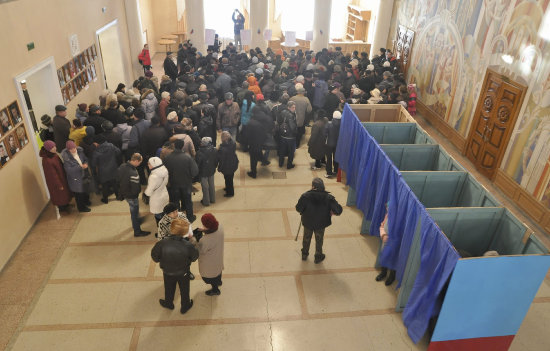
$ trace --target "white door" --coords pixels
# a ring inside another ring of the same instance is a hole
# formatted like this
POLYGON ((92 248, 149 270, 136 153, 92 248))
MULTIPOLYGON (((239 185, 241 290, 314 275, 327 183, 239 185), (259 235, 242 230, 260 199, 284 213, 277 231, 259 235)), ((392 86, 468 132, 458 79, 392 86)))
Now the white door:
POLYGON ((96 32, 97 36, 100 56, 102 60, 103 71, 105 75, 105 80, 107 88, 114 91, 119 83, 127 84, 125 77, 126 77, 123 59, 123 54, 121 48, 121 42, 118 27, 118 23, 116 20, 96 32))

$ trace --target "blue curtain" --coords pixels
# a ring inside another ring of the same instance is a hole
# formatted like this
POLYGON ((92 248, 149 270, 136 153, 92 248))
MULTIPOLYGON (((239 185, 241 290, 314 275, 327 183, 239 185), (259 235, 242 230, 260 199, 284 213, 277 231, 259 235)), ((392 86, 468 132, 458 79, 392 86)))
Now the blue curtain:
POLYGON ((457 262, 460 257, 447 238, 441 232, 425 209, 422 209, 421 218, 421 229, 420 233, 421 237, 420 247, 421 253, 421 261, 419 270, 412 290, 406 306, 402 315, 404 323, 413 342, 417 343, 423 336, 427 328, 430 318, 437 314, 441 306, 438 303, 438 296, 454 269, 457 262))

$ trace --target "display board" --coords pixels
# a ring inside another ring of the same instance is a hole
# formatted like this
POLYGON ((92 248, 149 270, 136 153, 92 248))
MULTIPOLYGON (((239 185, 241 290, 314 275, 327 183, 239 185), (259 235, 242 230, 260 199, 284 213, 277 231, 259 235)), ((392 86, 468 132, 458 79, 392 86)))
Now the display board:
POLYGON ((97 50, 95 44, 94 44, 76 56, 61 67, 57 71, 58 78, 65 106, 82 90, 88 89, 90 82, 97 80, 97 74, 95 62, 97 55, 97 50))
POLYGON ((29 142, 29 138, 22 118, 21 110, 16 100, 0 110, 0 168, 4 168, 29 142))

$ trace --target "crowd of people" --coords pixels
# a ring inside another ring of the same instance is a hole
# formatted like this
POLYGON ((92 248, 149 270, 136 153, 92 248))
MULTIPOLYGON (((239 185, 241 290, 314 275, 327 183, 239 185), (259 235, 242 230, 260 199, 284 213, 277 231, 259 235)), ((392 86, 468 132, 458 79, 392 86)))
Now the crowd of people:
MULTIPOLYGON (((115 194, 118 200, 126 200, 129 205, 134 236, 147 236, 150 232, 142 230, 139 212, 139 194, 157 221, 159 238, 169 238, 187 252, 188 264, 201 257, 180 238, 194 238, 190 225, 196 218, 193 211, 192 192, 199 191, 192 185, 201 183, 203 207, 216 203, 214 176, 217 170, 223 174, 225 181, 225 197, 234 197, 233 177, 238 167, 237 146, 249 153, 250 163, 249 177, 257 178, 259 162, 263 167, 270 164, 270 156, 276 152, 279 167, 294 168, 294 154, 305 136, 306 127, 311 127, 308 149, 314 170, 325 168, 327 179, 335 176, 339 170, 334 156, 339 137, 340 121, 344 104, 400 104, 415 115, 415 85, 407 85, 391 52, 383 48, 371 61, 366 53, 343 53, 340 48, 312 52, 252 49, 248 53, 240 51, 231 43, 220 53, 216 45, 209 47, 205 56, 187 41, 180 45, 177 53, 168 52, 163 64, 165 74, 158 79, 151 70, 151 58, 146 44, 139 56, 145 74, 128 87, 121 83, 114 91, 105 90, 96 104, 79 104, 71 121, 67 115, 67 108, 62 105, 55 106, 55 117, 41 116, 42 128, 39 134, 44 143, 40 153, 52 203, 62 211, 69 211, 71 198, 75 198, 78 212, 90 212, 90 193, 101 194, 102 203, 108 203, 110 195, 115 194)), ((316 245, 315 264, 323 261, 322 244, 324 227, 330 225, 330 215, 340 215, 342 210, 334 198, 325 191, 321 179, 316 178, 311 191, 303 195, 296 208, 301 213, 305 230, 302 259, 307 259, 311 239, 315 231, 316 245), (316 221, 313 214, 319 213, 320 205, 327 212, 328 220, 316 221)), ((189 284, 181 279, 192 279, 190 271, 164 263, 165 279, 166 296, 160 303, 163 307, 172 308, 175 285, 180 283, 180 290, 187 293, 181 312, 188 310, 192 304, 188 297, 189 284)), ((217 263, 214 270, 206 270, 203 279, 213 286, 208 295, 218 295, 221 282, 221 268, 217 263)), ((219 231, 215 219, 203 217, 204 231, 209 234, 219 231)), ((162 250, 156 247, 152 254, 153 260, 163 263, 162 250)))

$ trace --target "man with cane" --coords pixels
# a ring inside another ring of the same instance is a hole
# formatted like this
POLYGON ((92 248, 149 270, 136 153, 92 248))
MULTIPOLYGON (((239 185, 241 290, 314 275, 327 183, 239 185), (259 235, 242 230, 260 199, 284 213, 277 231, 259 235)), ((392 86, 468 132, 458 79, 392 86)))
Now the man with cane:
MULTIPOLYGON (((331 215, 340 215, 342 212, 342 207, 330 193, 325 190, 323 180, 319 178, 314 178, 312 182, 312 189, 302 194, 296 206, 296 210, 301 214, 301 226, 303 223, 304 231, 302 254, 302 260, 306 261, 309 254, 309 249, 313 233, 315 233, 315 239, 316 245, 315 258, 314 262, 317 264, 323 261, 326 258, 322 251, 324 232, 326 227, 331 226, 331 215)), ((297 240, 299 229, 298 232, 295 240, 297 240)))

